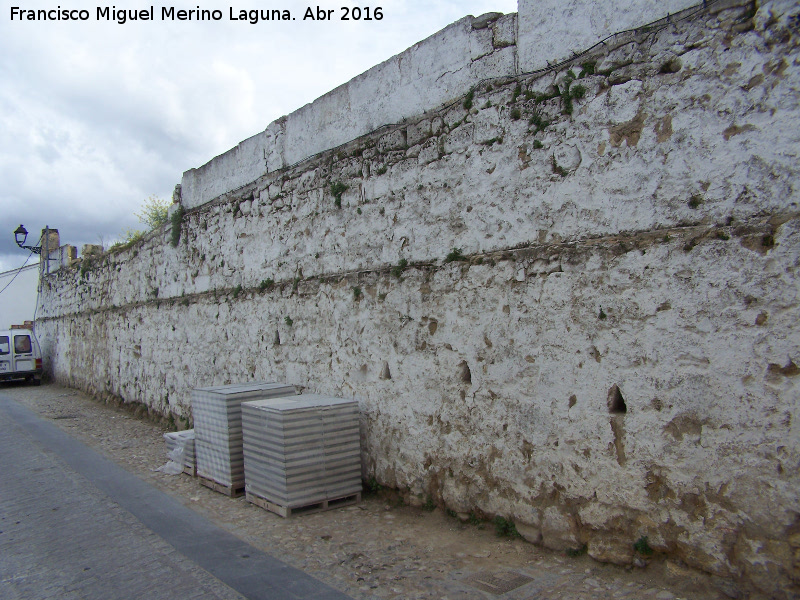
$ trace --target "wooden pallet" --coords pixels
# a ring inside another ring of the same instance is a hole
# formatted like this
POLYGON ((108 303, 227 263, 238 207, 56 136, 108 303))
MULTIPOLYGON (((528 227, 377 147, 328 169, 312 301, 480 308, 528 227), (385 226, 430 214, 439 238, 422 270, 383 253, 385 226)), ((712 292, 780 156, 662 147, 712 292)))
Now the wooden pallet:
POLYGON ((361 492, 338 498, 325 500, 319 502, 292 508, 281 506, 259 496, 246 492, 246 500, 266 510, 274 513, 286 518, 302 514, 309 514, 338 508, 360 503, 361 499, 361 492))
POLYGON ((233 498, 239 497, 244 494, 244 483, 237 484, 234 486, 228 486, 202 476, 203 475, 196 475, 203 486, 233 498))

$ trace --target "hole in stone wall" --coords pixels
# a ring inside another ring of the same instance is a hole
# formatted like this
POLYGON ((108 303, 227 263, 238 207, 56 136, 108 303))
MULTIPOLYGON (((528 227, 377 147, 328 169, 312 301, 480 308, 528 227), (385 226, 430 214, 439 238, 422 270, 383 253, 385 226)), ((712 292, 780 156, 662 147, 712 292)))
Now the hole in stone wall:
POLYGON ((618 386, 615 383, 609 390, 607 401, 609 412, 613 414, 623 414, 627 413, 627 407, 624 399, 618 386))
POLYGON ((661 65, 659 72, 661 74, 670 74, 679 72, 681 69, 681 62, 678 57, 674 57, 661 65))
POLYGON ((274 340, 274 345, 280 345, 281 343, 281 342, 278 329, 277 331, 276 329, 274 340))
POLYGON ((380 377, 380 379, 385 380, 391 380, 392 378, 388 362, 384 361, 381 372, 380 377))
POLYGON ((429 334, 431 335, 435 334, 437 330, 438 326, 438 321, 435 319, 430 319, 429 326, 428 324, 429 334))
POLYGON ((466 361, 462 361, 459 366, 459 376, 461 381, 465 383, 471 383, 471 372, 466 361))

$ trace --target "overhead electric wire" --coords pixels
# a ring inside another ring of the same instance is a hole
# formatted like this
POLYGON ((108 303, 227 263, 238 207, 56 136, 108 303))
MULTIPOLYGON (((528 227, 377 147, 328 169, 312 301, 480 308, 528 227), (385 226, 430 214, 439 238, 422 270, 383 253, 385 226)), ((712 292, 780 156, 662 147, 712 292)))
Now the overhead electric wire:
MULTIPOLYGON (((26 267, 28 262, 35 252, 31 251, 30 255, 28 257, 25 262, 20 268, 16 269, 16 272, 13 278, 0 290, 1 295, 13 282, 22 270, 26 267)), ((40 240, 41 242, 41 237, 40 240)))

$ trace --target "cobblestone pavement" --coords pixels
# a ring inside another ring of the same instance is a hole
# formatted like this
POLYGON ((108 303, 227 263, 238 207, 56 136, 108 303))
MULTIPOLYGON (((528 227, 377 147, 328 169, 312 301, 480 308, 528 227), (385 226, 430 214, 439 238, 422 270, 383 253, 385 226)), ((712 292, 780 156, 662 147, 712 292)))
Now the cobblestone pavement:
POLYGON ((729 582, 692 571, 677 563, 655 559, 644 569, 628 569, 596 563, 587 556, 570 557, 537 547, 521 540, 496 537, 491 523, 465 524, 437 510, 429 511, 400 504, 389 491, 367 496, 360 505, 284 519, 256 507, 242 498, 232 499, 201 486, 197 480, 185 474, 171 476, 153 470, 166 463, 163 429, 148 421, 136 418, 125 409, 107 406, 78 391, 52 384, 35 387, 6 384, 0 390, 123 467, 243 540, 357 599, 392 599, 483 600, 491 598, 514 600, 546 600, 555 599, 720 600, 735 594, 729 582))
POLYGON ((199 600, 238 599, 242 597, 186 559, 117 504, 93 487, 84 477, 69 469, 0 411, 0 452, 3 484, 0 495, 0 598, 26 600, 105 598, 194 599, 199 600))

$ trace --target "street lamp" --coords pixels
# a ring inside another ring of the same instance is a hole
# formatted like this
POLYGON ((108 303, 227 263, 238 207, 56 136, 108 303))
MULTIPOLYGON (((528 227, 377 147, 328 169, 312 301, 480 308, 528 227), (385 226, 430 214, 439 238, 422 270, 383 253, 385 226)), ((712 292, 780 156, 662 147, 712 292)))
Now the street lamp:
MULTIPOLYGON (((42 249, 46 258, 43 266, 45 275, 50 275, 49 263, 51 259, 50 254, 51 248, 49 248, 50 229, 47 225, 42 232, 43 245, 35 246, 28 246, 24 245, 28 232, 22 224, 14 231, 16 244, 21 248, 29 250, 33 253, 43 255, 42 249)), ((51 230, 56 234, 58 230, 51 230)))
POLYGON ((24 244, 26 240, 28 232, 22 224, 14 231, 16 244, 23 249, 27 249, 37 254, 41 254, 42 246, 25 246, 24 244))

